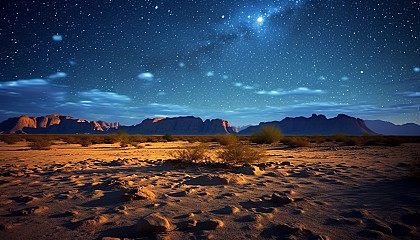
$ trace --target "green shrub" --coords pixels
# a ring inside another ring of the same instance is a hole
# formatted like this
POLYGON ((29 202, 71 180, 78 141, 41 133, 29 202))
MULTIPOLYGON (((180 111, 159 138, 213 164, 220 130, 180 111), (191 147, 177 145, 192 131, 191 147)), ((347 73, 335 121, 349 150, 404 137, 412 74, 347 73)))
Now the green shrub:
POLYGON ((310 142, 308 138, 303 136, 294 136, 290 137, 284 138, 283 143, 292 147, 306 147, 310 146, 310 142))
POLYGON ((222 150, 222 151, 218 153, 218 157, 224 161, 224 162, 232 164, 239 163, 244 164, 249 164, 260 160, 264 155, 264 151, 261 149, 255 148, 248 145, 245 145, 239 142, 235 142, 237 143, 230 144, 225 146, 222 150))
POLYGON ((188 162, 195 162, 206 159, 206 154, 208 150, 208 145, 203 143, 196 146, 185 148, 187 149, 180 149, 173 152, 171 152, 171 156, 178 160, 188 162))
POLYGON ((255 143, 261 144, 266 143, 264 144, 269 144, 274 143, 280 141, 283 137, 282 132, 281 134, 281 129, 277 128, 274 126, 263 126, 260 131, 256 132, 251 135, 251 141, 255 143))

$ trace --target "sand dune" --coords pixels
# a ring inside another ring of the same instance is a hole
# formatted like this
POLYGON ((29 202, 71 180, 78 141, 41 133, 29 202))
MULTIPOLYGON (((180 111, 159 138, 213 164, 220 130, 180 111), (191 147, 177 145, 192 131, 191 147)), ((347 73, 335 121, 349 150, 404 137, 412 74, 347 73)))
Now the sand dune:
POLYGON ((420 239, 420 182, 409 179, 410 164, 420 153, 420 144, 406 144, 395 147, 344 147, 326 143, 307 148, 287 149, 280 146, 270 149, 264 162, 240 168, 225 168, 216 166, 178 164, 170 159, 170 152, 191 145, 185 142, 152 143, 142 148, 121 148, 116 145, 94 145, 90 147, 59 143, 50 150, 30 150, 24 142, 13 145, 0 143, 0 239, 120 239, 127 238, 150 239, 350 239, 370 238, 393 239, 420 239))

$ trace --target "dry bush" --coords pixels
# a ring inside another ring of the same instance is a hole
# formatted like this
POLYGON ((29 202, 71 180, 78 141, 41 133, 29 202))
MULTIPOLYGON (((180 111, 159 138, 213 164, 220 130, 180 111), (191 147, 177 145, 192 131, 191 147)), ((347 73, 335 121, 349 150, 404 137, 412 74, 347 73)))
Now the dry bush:
POLYGON ((0 141, 2 141, 8 144, 14 144, 20 141, 23 141, 23 138, 19 135, 13 134, 9 134, 7 135, 1 135, 0 138, 1 138, 0 141))
POLYGON ((251 135, 251 141, 258 144, 269 144, 274 143, 280 141, 283 137, 283 136, 280 129, 274 126, 263 126, 260 131, 256 132, 251 135))
POLYGON ((336 142, 345 142, 348 137, 347 135, 340 133, 334 133, 331 137, 332 140, 336 142))
POLYGON ((208 149, 209 148, 207 144, 203 143, 202 143, 196 146, 190 147, 189 147, 185 149, 181 149, 171 152, 171 156, 176 159, 181 161, 188 162, 196 162, 200 161, 205 160, 208 149))
POLYGON ((218 157, 224 161, 225 163, 234 164, 238 163, 245 164, 249 164, 260 160, 265 154, 264 155, 264 150, 257 148, 252 147, 248 145, 245 145, 239 142, 238 142, 231 144, 227 145, 223 148, 221 152, 218 153, 218 157))
POLYGON ((283 143, 292 147, 306 147, 310 146, 310 142, 308 138, 304 136, 291 136, 293 137, 288 137, 282 140, 283 143))
POLYGON ((39 135, 41 136, 32 136, 29 140, 31 143, 29 145, 31 149, 36 150, 49 150, 51 146, 53 143, 51 139, 51 138, 43 136, 39 135))
POLYGON ((351 146, 358 146, 363 145, 363 142, 361 138, 359 137, 347 137, 343 140, 344 144, 344 145, 351 146))
POLYGON ((227 135, 223 135, 217 136, 217 142, 221 143, 220 144, 225 146, 237 143, 238 141, 237 136, 230 134, 225 134, 227 135))

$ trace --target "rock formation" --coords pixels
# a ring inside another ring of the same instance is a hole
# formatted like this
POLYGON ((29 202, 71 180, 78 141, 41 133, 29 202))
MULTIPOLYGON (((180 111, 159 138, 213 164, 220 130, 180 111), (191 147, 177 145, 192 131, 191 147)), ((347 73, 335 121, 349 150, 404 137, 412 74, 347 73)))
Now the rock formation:
POLYGON ((340 114, 336 117, 328 119, 323 115, 318 115, 314 114, 310 118, 300 117, 293 118, 287 117, 281 121, 266 122, 262 122, 257 126, 253 126, 239 132, 239 134, 245 135, 249 135, 254 132, 259 131, 261 127, 266 126, 273 126, 277 127, 281 129, 283 134, 290 135, 314 135, 312 134, 329 135, 339 133, 350 135, 377 134, 367 127, 363 119, 356 118, 352 117, 342 114, 340 114))

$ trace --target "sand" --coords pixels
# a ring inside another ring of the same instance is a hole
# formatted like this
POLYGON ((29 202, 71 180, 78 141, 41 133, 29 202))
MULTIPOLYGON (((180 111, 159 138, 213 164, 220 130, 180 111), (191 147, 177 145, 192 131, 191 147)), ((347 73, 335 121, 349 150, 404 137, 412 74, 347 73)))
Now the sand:
POLYGON ((24 141, 13 145, 0 144, 0 239, 223 239, 357 239, 364 238, 397 239, 420 239, 420 182, 409 178, 412 161, 419 157, 420 144, 404 144, 396 147, 368 146, 342 146, 332 143, 325 143, 303 148, 290 149, 282 145, 268 147, 267 156, 262 163, 240 168, 220 168, 201 165, 184 165, 165 160, 171 159, 170 151, 192 145, 186 142, 149 143, 142 148, 121 148, 116 145, 105 144, 86 147, 58 142, 49 150, 30 150, 24 141))

